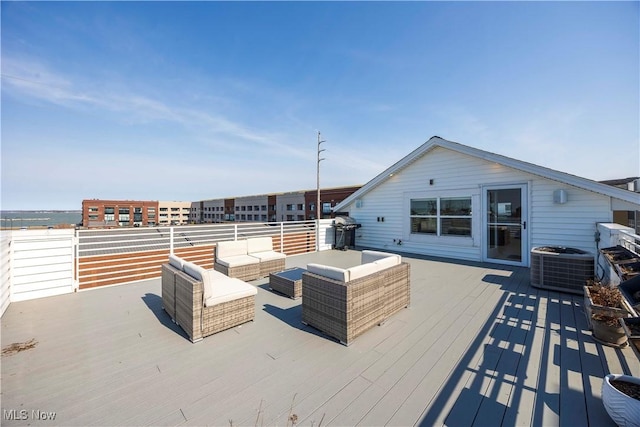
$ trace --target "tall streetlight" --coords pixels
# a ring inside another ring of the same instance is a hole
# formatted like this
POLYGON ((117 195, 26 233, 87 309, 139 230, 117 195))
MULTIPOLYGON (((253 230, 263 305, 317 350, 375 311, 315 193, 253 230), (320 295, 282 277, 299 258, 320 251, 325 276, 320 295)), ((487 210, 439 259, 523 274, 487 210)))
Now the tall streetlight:
POLYGON ((319 230, 320 224, 321 212, 320 183, 320 162, 325 159, 320 157, 320 153, 325 150, 320 148, 320 145, 325 141, 321 139, 321 134, 319 130, 318 132, 317 155, 317 196, 316 213, 317 211, 316 220, 316 251, 320 251, 319 230))

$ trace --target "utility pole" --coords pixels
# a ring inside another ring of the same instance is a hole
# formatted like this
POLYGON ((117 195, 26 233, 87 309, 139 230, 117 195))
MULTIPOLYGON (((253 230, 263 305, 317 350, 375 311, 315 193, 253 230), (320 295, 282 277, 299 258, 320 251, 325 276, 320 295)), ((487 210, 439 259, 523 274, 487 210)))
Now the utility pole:
POLYGON ((320 235, 319 228, 320 230, 321 209, 320 186, 320 162, 325 159, 320 157, 320 153, 325 150, 320 148, 320 145, 325 141, 321 139, 321 134, 318 130, 317 156, 317 194, 316 213, 317 211, 316 220, 316 251, 320 251, 320 235))
POLYGON ((327 141, 321 140, 321 134, 318 130, 317 161, 317 202, 316 209, 317 213, 316 217, 318 220, 321 219, 321 212, 320 181, 320 162, 325 159, 320 157, 320 153, 326 149, 320 149, 320 145, 327 141))

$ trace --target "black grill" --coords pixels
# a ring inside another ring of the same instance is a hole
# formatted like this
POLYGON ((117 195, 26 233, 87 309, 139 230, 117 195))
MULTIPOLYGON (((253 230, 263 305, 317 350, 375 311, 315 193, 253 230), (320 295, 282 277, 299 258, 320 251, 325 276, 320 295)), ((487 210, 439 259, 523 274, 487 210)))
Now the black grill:
POLYGON ((361 224, 357 223, 352 217, 340 216, 334 219, 334 249, 345 250, 349 249, 349 247, 355 247, 355 230, 361 227, 361 224))

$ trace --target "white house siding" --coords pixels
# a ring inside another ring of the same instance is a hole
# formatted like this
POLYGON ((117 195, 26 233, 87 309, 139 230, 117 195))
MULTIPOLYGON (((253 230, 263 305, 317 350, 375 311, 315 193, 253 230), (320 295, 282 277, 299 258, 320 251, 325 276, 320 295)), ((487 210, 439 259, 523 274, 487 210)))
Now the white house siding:
POLYGON ((483 186, 498 185, 527 184, 529 193, 527 222, 529 235, 529 248, 542 245, 559 245, 575 247, 593 252, 596 222, 611 222, 610 198, 605 196, 540 177, 499 164, 440 147, 436 147, 359 199, 360 207, 353 202, 345 210, 363 226, 356 232, 356 242, 358 246, 395 250, 412 253, 470 260, 482 260, 483 194, 483 186), (466 194, 472 197, 473 209, 472 238, 420 236, 410 233, 408 200, 420 196, 424 197, 435 195, 446 197, 466 194), (562 205, 553 203, 553 190, 564 189, 568 192, 568 202, 562 205), (428 182, 433 179, 433 186, 428 182))
POLYGON ((74 230, 22 230, 12 232, 11 271, 11 302, 74 292, 74 230))
POLYGON ((606 196, 544 179, 535 179, 531 196, 531 203, 530 216, 533 227, 530 236, 531 247, 547 245, 557 245, 577 248, 595 253, 595 241, 594 237, 597 222, 612 222, 611 198, 606 196), (553 204, 553 191, 558 189, 565 189, 569 200, 564 204, 553 204))

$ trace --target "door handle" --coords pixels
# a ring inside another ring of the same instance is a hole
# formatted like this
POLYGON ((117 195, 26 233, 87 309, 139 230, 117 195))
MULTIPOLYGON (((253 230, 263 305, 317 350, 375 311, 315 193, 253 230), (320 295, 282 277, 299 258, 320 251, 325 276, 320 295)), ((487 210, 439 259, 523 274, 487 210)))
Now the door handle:
POLYGON ((525 220, 522 225, 523 225, 523 229, 526 230, 526 229, 527 224, 525 220))

